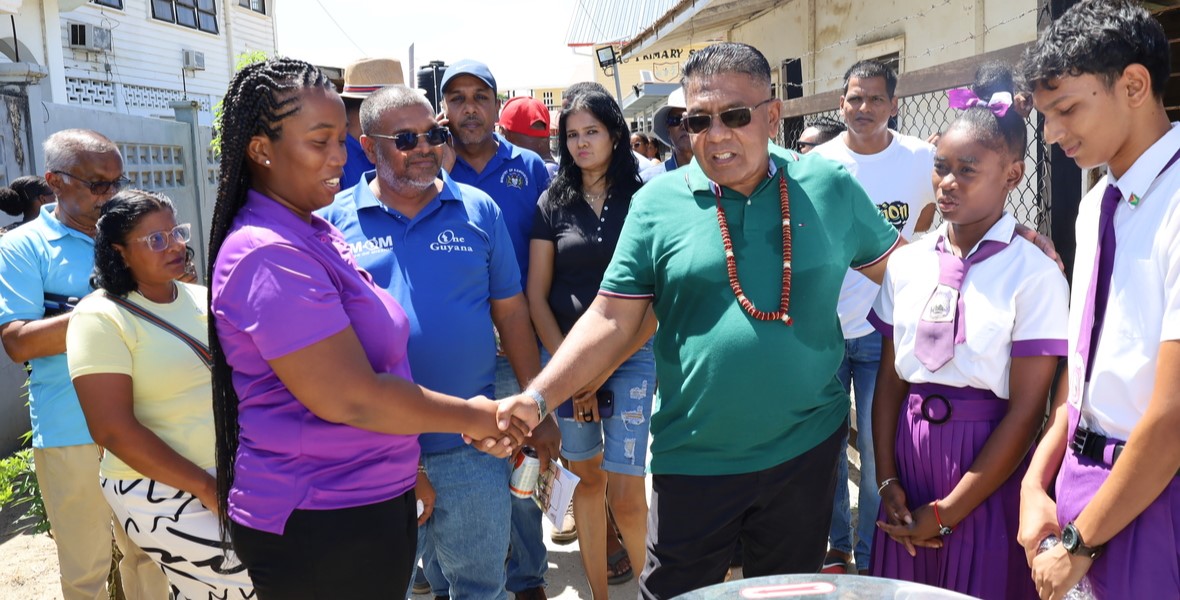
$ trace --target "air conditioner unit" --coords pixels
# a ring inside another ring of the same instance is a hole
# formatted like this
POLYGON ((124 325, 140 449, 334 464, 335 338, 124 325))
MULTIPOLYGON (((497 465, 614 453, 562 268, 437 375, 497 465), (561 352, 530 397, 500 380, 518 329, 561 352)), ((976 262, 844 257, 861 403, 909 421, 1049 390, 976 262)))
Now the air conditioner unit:
POLYGON ((112 50, 112 40, 111 29, 91 24, 69 22, 69 47, 77 49, 99 52, 112 50))
POLYGON ((187 49, 182 51, 182 60, 184 69, 193 70, 205 70, 205 56, 203 52, 187 49))

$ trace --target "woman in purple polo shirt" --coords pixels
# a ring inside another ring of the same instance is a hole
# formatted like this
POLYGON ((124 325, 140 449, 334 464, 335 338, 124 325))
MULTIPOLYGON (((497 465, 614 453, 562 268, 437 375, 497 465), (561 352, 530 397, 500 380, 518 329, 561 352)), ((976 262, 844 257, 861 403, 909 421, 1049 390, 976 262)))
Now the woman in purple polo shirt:
POLYGON ((278 57, 243 69, 231 80, 220 125, 222 150, 219 188, 210 241, 210 329, 217 444, 218 509, 239 558, 246 565, 260 599, 385 598, 407 588, 416 549, 416 504, 414 492, 418 461, 418 432, 454 432, 489 441, 480 448, 505 457, 524 434, 518 427, 500 444, 494 402, 481 398, 466 401, 426 390, 412 383, 406 355, 408 324, 402 308, 357 265, 338 230, 311 213, 332 203, 346 159, 346 119, 344 106, 329 80, 309 63, 278 57))

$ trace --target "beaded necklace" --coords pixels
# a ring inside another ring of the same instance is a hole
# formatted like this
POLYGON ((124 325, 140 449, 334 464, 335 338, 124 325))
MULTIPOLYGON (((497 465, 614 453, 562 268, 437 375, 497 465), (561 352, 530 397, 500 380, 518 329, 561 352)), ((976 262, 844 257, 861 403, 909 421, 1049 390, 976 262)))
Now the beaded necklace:
POLYGON ((753 318, 764 321, 780 321, 789 326, 794 323, 788 313, 791 281, 791 235, 789 198, 784 168, 779 171, 779 188, 782 234, 783 264, 782 285, 779 310, 774 312, 767 312, 756 309, 751 301, 746 297, 739 282, 735 255, 726 217, 721 204, 720 186, 715 188, 715 198, 717 209, 717 217, 725 253, 728 276, 731 288, 741 307, 753 318))

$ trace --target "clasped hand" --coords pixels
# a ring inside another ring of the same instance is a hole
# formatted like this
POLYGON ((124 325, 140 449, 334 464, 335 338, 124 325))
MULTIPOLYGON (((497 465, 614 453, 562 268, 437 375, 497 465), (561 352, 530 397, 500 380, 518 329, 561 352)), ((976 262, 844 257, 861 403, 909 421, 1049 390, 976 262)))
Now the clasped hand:
POLYGON ((481 395, 468 400, 469 405, 477 409, 481 415, 474 427, 469 431, 463 433, 464 441, 481 451, 496 457, 503 458, 510 456, 522 446, 536 425, 536 404, 532 399, 525 397, 526 401, 533 404, 534 418, 532 422, 517 417, 512 413, 504 414, 502 403, 487 398, 481 395))
POLYGON ((933 512, 932 504, 922 505, 912 512, 907 508, 905 491, 899 482, 885 487, 881 494, 881 504, 884 510, 885 521, 877 521, 877 526, 893 540, 904 545, 910 556, 916 556, 916 547, 942 548, 942 540, 939 534, 939 526, 933 512))

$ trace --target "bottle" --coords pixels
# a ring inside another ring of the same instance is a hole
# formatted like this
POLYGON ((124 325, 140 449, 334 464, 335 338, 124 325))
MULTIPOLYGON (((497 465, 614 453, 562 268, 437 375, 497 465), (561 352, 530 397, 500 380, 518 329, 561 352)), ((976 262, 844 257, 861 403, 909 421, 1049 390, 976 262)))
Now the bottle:
MULTIPOLYGON (((1063 600, 1095 600, 1095 598, 1091 584, 1087 577, 1083 576, 1081 580, 1068 592, 1064 596, 1063 600)), ((1060 544, 1059 538, 1054 535, 1050 535, 1042 540, 1038 548, 1038 555, 1060 544)))

